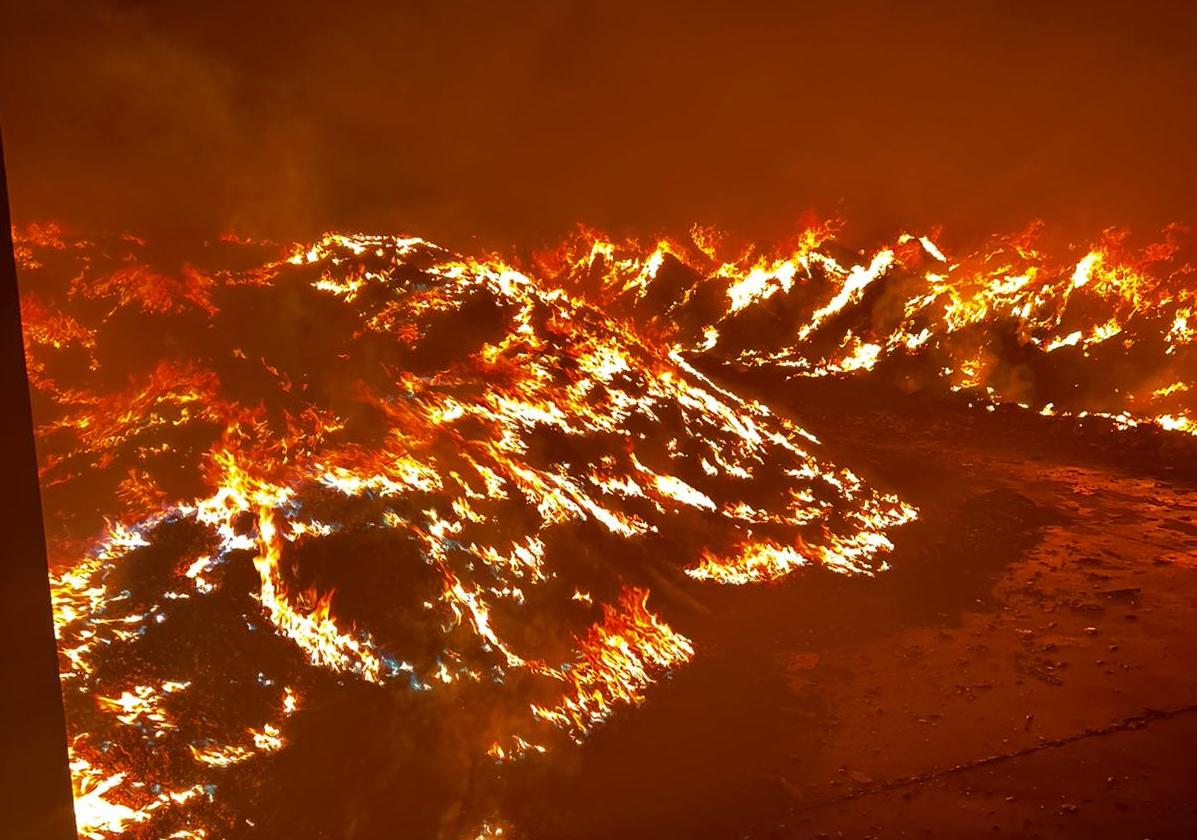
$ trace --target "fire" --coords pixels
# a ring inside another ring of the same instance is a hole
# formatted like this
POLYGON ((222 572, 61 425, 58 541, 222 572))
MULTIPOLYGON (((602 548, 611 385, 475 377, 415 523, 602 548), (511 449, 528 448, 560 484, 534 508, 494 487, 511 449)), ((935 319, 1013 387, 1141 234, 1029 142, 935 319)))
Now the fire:
POLYGON ((567 671, 554 672, 554 677, 567 684, 567 692, 555 706, 549 708, 533 705, 533 716, 562 728, 578 741, 592 728, 607 718, 618 704, 635 704, 643 701, 643 693, 652 682, 654 674, 688 661, 695 654, 691 641, 673 630, 647 608, 648 590, 629 587, 620 594, 616 607, 604 606, 603 621, 593 626, 579 642, 578 658, 567 671))
MULTIPOLYGON (((473 736, 479 753, 505 762, 580 740, 620 708, 640 705, 658 681, 699 654, 694 642, 662 617, 669 601, 655 598, 633 562, 579 567, 569 544, 583 534, 602 534, 634 554, 672 544, 678 574, 698 585, 777 580, 801 564, 736 573, 752 531, 768 532, 768 541, 804 546, 803 561, 866 573, 883 567, 884 532, 912 517, 913 509, 818 459, 815 439, 791 421, 716 384, 688 360, 683 347, 654 330, 604 311, 582 288, 552 282, 497 259, 456 256, 418 238, 331 234, 247 270, 187 266, 175 275, 138 262, 139 242, 122 240, 130 254, 109 268, 88 243, 28 244, 29 335, 48 511, 78 511, 73 488, 87 481, 89 510, 50 528, 56 622, 68 710, 74 727, 80 821, 86 836, 106 837, 171 816, 173 836, 200 836, 233 809, 223 782, 289 748, 291 719, 320 706, 321 674, 375 688, 466 697, 485 686, 501 722, 473 736), (199 317, 209 325, 186 343, 165 344, 151 364, 111 370, 120 341, 93 302, 164 327, 199 317), (386 561, 402 565, 406 590, 382 615, 353 578, 355 566, 386 561), (318 361, 287 334, 294 321, 255 318, 282 295, 299 295, 298 311, 319 312, 318 361), (184 630, 195 617, 260 658, 195 665, 188 652, 209 642, 184 630), (253 708, 239 725, 212 713, 218 697, 253 708), (98 378, 86 386, 72 373, 78 351, 98 378), (150 782, 171 791, 216 790, 215 795, 146 795, 150 782), (95 739, 121 746, 104 752, 85 747, 95 739), (170 766, 170 785, 154 776, 153 766, 170 766), (318 565, 329 550, 341 558, 337 567, 318 565)), ((785 257, 752 262, 758 275, 734 277, 733 263, 715 263, 719 237, 697 229, 690 244, 659 239, 644 256, 620 257, 629 246, 595 238, 582 253, 558 252, 557 271, 615 271, 618 293, 643 301, 682 258, 710 264, 729 304, 760 302, 792 289, 830 232, 809 232, 785 257)), ((872 281, 864 268, 842 306, 872 281)), ((228 237, 221 248, 259 248, 228 237)))
MULTIPOLYGON (((718 365, 771 368, 791 377, 913 376, 926 386, 1024 405, 1047 416, 1101 417, 1115 425, 1196 434, 1192 271, 1182 259, 1183 230, 1169 229, 1163 243, 1136 250, 1116 231, 1084 250, 1049 256, 1037 227, 957 255, 934 233, 906 234, 868 253, 854 254, 834 243, 839 224, 815 225, 776 249, 735 248, 711 228, 640 244, 585 232, 522 267, 495 256, 470 259, 414 237, 337 233, 284 249, 227 237, 219 248, 274 254, 238 270, 201 255, 175 272, 149 266, 135 239, 106 250, 52 228, 19 231, 29 366, 37 415, 57 630, 81 835, 100 839, 133 830, 200 838, 237 812, 236 781, 289 750, 295 721, 347 690, 390 692, 413 710, 423 696, 448 698, 443 708, 482 708, 461 741, 493 761, 539 760, 650 696, 654 685, 703 652, 652 563, 670 567, 678 592, 700 600, 705 587, 772 584, 814 565, 842 574, 874 574, 887 568, 892 532, 918 512, 818 456, 819 442, 795 422, 715 381, 718 365), (1063 369, 1093 372, 1085 387, 1058 393, 1025 372, 1063 369), (130 355, 128 324, 146 325, 130 355)), ((500 836, 506 830, 491 820, 478 836, 500 836)))
POLYGON ((782 370, 801 377, 853 376, 873 372, 907 378, 913 373, 923 387, 970 392, 983 402, 1025 405, 1039 411, 1051 403, 1054 415, 1130 418, 1120 426, 1151 425, 1171 431, 1190 431, 1193 409, 1179 388, 1162 392, 1160 382, 1192 382, 1197 331, 1193 327, 1194 286, 1191 235, 1178 225, 1166 228, 1161 241, 1135 249, 1126 230, 1110 230, 1085 249, 1043 247, 1044 225, 1037 223, 1014 235, 999 236, 974 253, 955 254, 941 244, 938 234, 902 234, 891 244, 848 258, 831 246, 838 226, 817 226, 805 232, 795 253, 748 250, 732 261, 717 263, 701 249, 676 246, 669 253, 672 289, 654 297, 656 307, 648 311, 622 292, 623 265, 639 265, 649 251, 629 242, 605 250, 585 265, 567 260, 559 283, 584 287, 607 306, 655 329, 668 319, 667 338, 689 356, 782 370))
POLYGON ((708 552, 704 554, 700 563, 686 572, 694 579, 741 585, 776 580, 786 576, 795 569, 808 563, 808 558, 795 547, 777 545, 770 542, 752 542, 746 544, 730 557, 720 558, 708 552))
MULTIPOLYGON (((160 792, 152 796, 133 794, 144 803, 136 807, 120 800, 128 796, 128 788, 135 786, 126 780, 127 774, 122 772, 107 774, 95 767, 86 759, 73 756, 70 765, 75 790, 74 807, 79 836, 91 840, 100 840, 124 833, 139 824, 148 823, 160 810, 174 806, 183 806, 202 796, 203 792, 199 785, 181 790, 160 792)), ((192 832, 185 829, 171 836, 188 837, 206 837, 203 828, 192 832)))

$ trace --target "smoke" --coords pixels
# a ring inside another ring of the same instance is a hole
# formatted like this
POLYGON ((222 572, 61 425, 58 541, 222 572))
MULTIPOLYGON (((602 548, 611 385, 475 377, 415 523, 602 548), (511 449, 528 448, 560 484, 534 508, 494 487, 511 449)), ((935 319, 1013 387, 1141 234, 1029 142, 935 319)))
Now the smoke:
POLYGON ((1197 20, 1191 4, 1055 3, 1026 20, 1007 3, 925 4, 914 10, 880 2, 742 5, 734 17, 715 4, 550 2, 506 4, 402 2, 371 9, 333 9, 324 3, 206 4, 52 1, 6 5, 0 97, 17 219, 55 219, 88 230, 130 229, 155 240, 213 235, 231 227, 248 234, 294 240, 327 228, 408 230, 456 247, 536 244, 584 222, 620 234, 709 222, 759 241, 785 233, 800 212, 845 213, 865 242, 904 228, 945 221, 962 238, 1015 227, 1039 216, 1087 232, 1117 223, 1152 229, 1187 213, 1195 184, 1187 138, 1193 134, 1196 63, 1184 36, 1197 20))

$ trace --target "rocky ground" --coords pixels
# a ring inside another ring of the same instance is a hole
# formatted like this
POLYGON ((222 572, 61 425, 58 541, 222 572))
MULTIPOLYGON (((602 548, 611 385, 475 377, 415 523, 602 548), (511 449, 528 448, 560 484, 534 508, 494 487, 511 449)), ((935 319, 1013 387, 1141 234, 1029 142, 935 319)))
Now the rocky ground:
POLYGON ((920 506, 921 520, 898 531, 891 570, 870 580, 811 571, 774 586, 724 589, 704 601, 681 626, 707 653, 655 690, 645 706, 611 722, 576 754, 573 765, 509 780, 520 793, 511 815, 532 837, 622 838, 993 837, 1189 838, 1197 831, 1197 784, 1191 771, 1191 746, 1197 742, 1197 665, 1191 656, 1197 595, 1197 463, 1188 442, 1164 433, 1119 432, 1011 409, 991 412, 870 390, 760 378, 753 387, 819 437, 831 458, 920 506))

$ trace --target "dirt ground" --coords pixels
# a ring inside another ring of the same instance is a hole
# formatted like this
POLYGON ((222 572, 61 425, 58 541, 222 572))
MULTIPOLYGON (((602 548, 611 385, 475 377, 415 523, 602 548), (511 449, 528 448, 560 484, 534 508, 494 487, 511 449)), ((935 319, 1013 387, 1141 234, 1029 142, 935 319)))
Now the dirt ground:
POLYGON ((840 392, 776 380, 757 380, 773 406, 790 414, 824 442, 829 457, 919 506, 920 520, 897 531, 891 570, 870 580, 811 570, 773 586, 722 589, 681 626, 706 653, 655 690, 644 706, 614 720, 577 753, 575 766, 509 780, 518 791, 514 822, 536 838, 1070 837, 1155 839, 1197 837, 1197 664, 1191 655, 1197 610, 1197 459, 1162 433, 1121 433, 1010 411, 922 405, 916 398, 886 397, 881 409, 875 391, 840 392))

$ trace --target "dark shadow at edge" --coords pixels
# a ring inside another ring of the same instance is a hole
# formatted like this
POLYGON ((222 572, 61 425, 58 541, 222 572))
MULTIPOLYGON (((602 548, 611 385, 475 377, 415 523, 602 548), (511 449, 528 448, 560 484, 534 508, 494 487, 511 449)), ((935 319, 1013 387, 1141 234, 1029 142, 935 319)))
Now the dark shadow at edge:
POLYGON ((57 663, 30 400, 23 347, 15 260, 2 146, 0 142, 0 393, 4 402, 0 415, 7 491, 0 507, 0 533, 4 534, 3 560, 0 566, 0 589, 5 603, 0 612, 0 628, 5 644, 0 712, 6 722, 4 758, 0 765, 0 813, 5 814, 5 836, 11 840, 72 840, 76 838, 64 716, 57 663))

